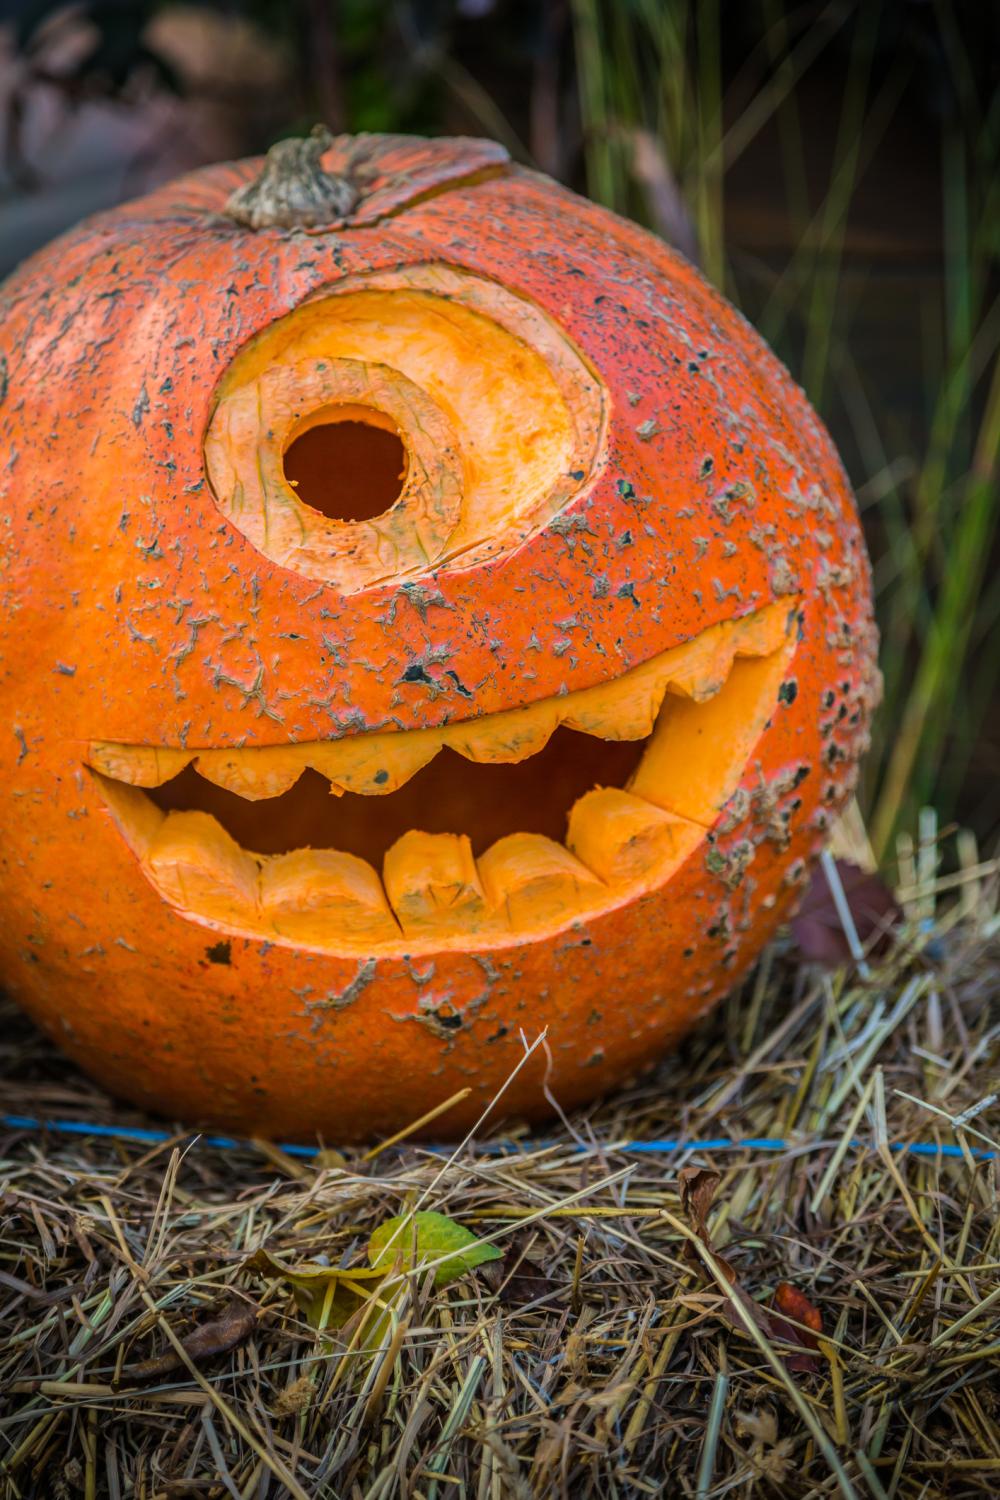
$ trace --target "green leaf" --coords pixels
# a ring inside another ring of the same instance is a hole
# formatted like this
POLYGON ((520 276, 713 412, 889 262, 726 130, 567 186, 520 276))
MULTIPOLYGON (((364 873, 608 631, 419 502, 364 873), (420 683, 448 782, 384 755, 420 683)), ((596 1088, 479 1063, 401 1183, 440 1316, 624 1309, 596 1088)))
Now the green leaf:
POLYGON ((446 1285, 484 1263, 501 1259, 502 1253, 492 1245, 479 1242, 475 1234, 443 1214, 429 1211, 397 1216, 380 1225, 371 1236, 368 1252, 371 1265, 384 1273, 391 1271, 398 1261, 404 1270, 432 1262, 442 1261, 436 1266, 434 1281, 439 1288, 446 1285))
POLYGON ((267 1275, 281 1278, 291 1286, 296 1303, 308 1323, 317 1330, 338 1329, 375 1298, 384 1276, 383 1271, 362 1269, 343 1269, 307 1263, 293 1268, 261 1248, 245 1263, 245 1267, 267 1275))

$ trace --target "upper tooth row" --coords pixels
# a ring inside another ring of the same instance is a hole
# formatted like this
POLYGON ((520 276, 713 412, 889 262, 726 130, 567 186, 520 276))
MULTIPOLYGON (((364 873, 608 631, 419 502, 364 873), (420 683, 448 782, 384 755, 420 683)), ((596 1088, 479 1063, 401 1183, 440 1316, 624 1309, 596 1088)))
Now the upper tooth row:
POLYGON ((727 621, 607 683, 533 705, 435 729, 370 734, 299 745, 221 750, 168 749, 99 742, 90 745, 90 764, 107 776, 138 786, 159 786, 195 759, 198 772, 211 782, 250 800, 277 796, 291 787, 307 767, 326 775, 335 793, 383 794, 395 791, 446 746, 474 762, 518 762, 541 751, 559 724, 608 740, 637 740, 650 735, 667 691, 700 704, 714 695, 728 677, 734 657, 767 656, 782 646, 788 630, 789 606, 784 600, 740 620, 727 621))
POLYGON ((303 849, 270 858, 245 852, 211 815, 200 811, 163 813, 148 796, 118 780, 100 779, 105 798, 150 881, 171 904, 214 927, 341 953, 402 952, 467 944, 473 937, 496 942, 561 928, 608 908, 620 899, 659 886, 696 848, 735 789, 773 709, 794 644, 790 639, 781 651, 737 664, 723 693, 702 704, 676 696, 663 708, 639 766, 625 790, 597 787, 577 800, 570 812, 565 846, 536 834, 516 833, 501 839, 476 860, 466 836, 409 831, 386 854, 381 878, 367 861, 337 850, 303 849))

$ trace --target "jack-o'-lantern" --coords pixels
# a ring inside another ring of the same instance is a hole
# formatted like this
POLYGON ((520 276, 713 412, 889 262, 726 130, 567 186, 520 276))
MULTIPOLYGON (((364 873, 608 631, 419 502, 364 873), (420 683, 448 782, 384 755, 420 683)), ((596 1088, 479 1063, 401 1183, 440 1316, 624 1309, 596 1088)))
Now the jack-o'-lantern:
POLYGON ((653 1061, 738 977, 795 903, 809 863, 854 780, 876 681, 868 567, 848 486, 828 438, 800 391, 746 323, 689 265, 650 235, 520 167, 487 141, 312 137, 254 161, 209 168, 88 222, 29 261, 6 286, 0 338, 2 978, 10 993, 91 1073, 120 1095, 180 1118, 290 1137, 349 1138, 399 1128, 467 1085, 471 1092, 433 1128, 451 1134, 476 1118, 544 1027, 548 1039, 510 1083, 499 1109, 524 1118, 592 1097, 653 1061))

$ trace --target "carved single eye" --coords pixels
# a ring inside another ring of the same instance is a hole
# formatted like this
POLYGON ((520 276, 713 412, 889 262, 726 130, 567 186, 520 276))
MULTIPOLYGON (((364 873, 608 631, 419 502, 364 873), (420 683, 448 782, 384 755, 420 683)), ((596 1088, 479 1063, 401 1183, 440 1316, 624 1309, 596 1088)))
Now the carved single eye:
POLYGON ((240 354, 222 379, 205 446, 209 482, 222 512, 269 560, 348 593, 459 564, 466 567, 512 549, 551 519, 592 476, 600 460, 606 400, 601 382, 566 338, 538 308, 494 283, 445 266, 426 266, 348 280, 269 327, 240 354))

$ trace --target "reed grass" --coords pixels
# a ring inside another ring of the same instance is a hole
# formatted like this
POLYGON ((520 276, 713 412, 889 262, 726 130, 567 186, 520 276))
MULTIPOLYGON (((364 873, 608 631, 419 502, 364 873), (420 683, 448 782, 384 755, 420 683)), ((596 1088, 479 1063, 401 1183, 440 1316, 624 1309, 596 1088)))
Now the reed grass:
MULTIPOLYGON (((636 174, 635 136, 656 144, 662 180, 671 183, 687 213, 702 269, 729 295, 738 298, 740 282, 727 258, 725 176, 766 124, 775 124, 783 186, 796 243, 754 316, 823 415, 845 408, 866 471, 852 475, 861 496, 873 559, 883 640, 884 700, 861 795, 876 854, 884 854, 925 803, 953 816, 1000 672, 995 640, 1000 598, 993 570, 1000 503, 1000 304, 996 288, 1000 207, 1000 93, 982 99, 975 89, 976 68, 952 6, 934 7, 945 76, 941 87, 956 103, 940 127, 944 306, 927 309, 925 442, 895 453, 881 419, 879 392, 852 355, 851 296, 845 273, 849 226, 858 188, 912 80, 909 55, 875 75, 872 58, 890 8, 878 0, 788 10, 776 0, 759 0, 759 44, 727 84, 719 44, 725 17, 716 0, 701 4, 574 0, 572 9, 588 192, 599 201, 668 233, 645 173, 636 174), (826 181, 817 183, 806 163, 800 96, 809 67, 835 42, 846 53, 845 82, 826 181)), ((994 830, 1000 809, 989 807, 982 831, 994 830)))

